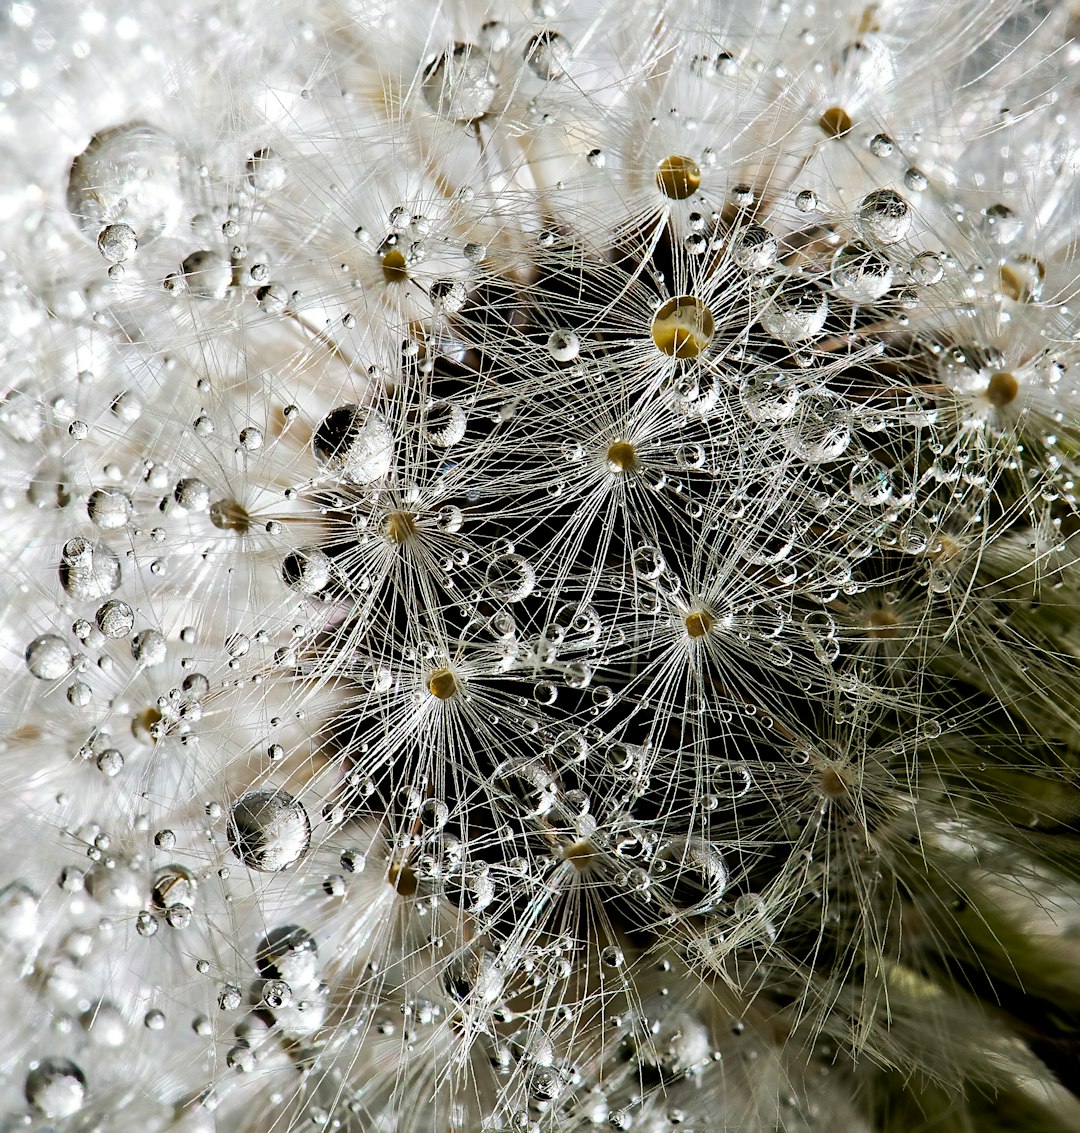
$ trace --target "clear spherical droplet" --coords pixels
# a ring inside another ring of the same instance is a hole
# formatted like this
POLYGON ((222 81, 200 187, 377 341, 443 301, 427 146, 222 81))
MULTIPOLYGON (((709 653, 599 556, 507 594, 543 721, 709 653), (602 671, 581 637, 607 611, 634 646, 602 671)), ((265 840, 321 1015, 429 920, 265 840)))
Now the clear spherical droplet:
POLYGON ((890 189, 878 189, 865 196, 859 205, 858 216, 865 232, 879 242, 887 244, 894 243, 904 238, 910 229, 912 221, 912 213, 907 201, 898 193, 890 189))
POLYGON ((310 846, 311 826, 303 804, 284 791, 256 790, 247 793, 231 805, 228 822, 228 838, 231 849, 242 862, 250 868, 263 872, 276 872, 287 869, 302 858, 310 846))
POLYGON ((557 362, 564 363, 572 361, 578 357, 580 350, 580 342, 575 331, 568 329, 555 329, 549 336, 547 342, 547 349, 553 360, 557 362))
POLYGON ((147 667, 152 667, 163 663, 167 656, 167 642, 165 637, 158 629, 147 629, 140 632, 133 637, 131 647, 133 658, 141 664, 147 667))
POLYGON ((944 275, 944 268, 940 257, 932 252, 924 252, 915 256, 910 267, 910 273, 913 280, 917 283, 924 285, 932 285, 940 282, 944 275))
POLYGON ((497 93, 499 84, 483 51, 475 45, 459 42, 431 62, 425 69, 421 83, 421 88, 425 101, 432 111, 455 122, 470 123, 483 117, 491 108, 497 93))
POLYGON ((176 143, 165 133, 146 123, 131 122, 99 132, 71 165, 66 196, 67 206, 80 230, 95 243, 104 228, 114 225, 125 225, 141 245, 145 245, 174 228, 184 212, 184 199, 181 187, 181 159, 176 143))
POLYGON ((553 30, 545 29, 532 36, 525 47, 524 56, 526 63, 534 74, 545 81, 553 81, 561 79, 565 76, 572 54, 571 45, 565 37, 553 30))
POLYGON ((289 588, 301 593, 311 595, 323 590, 329 583, 331 578, 331 564, 327 555, 317 547, 297 548, 286 556, 282 565, 282 579, 289 588))
POLYGON ((128 604, 122 601, 113 599, 103 604, 96 612, 96 620, 98 628, 105 637, 113 639, 119 639, 128 636, 134 626, 134 612, 128 604))
POLYGON ((75 1063, 65 1059, 44 1059, 29 1071, 25 1084, 25 1097, 30 1106, 48 1119, 55 1120, 70 1117, 81 1109, 85 1100, 87 1085, 85 1075, 75 1063))
POLYGON ((358 484, 371 483, 386 476, 390 470, 393 457, 393 435, 387 422, 375 412, 356 405, 343 405, 331 411, 316 428, 312 443, 315 458, 328 470, 358 484))
POLYGON ((496 557, 489 563, 485 573, 485 580, 488 591, 496 598, 503 601, 512 602, 520 601, 532 593, 536 582, 535 572, 532 566, 523 556, 516 554, 504 554, 496 557))
POLYGON ((195 513, 208 512, 210 505, 210 487, 205 481, 194 477, 184 477, 177 482, 174 489, 174 498, 179 505, 187 511, 195 513))
POLYGON ((738 266, 749 272, 764 272, 772 268, 777 261, 778 247, 776 239, 767 229, 758 225, 748 225, 732 244, 732 256, 738 266))
POLYGON ((221 299, 225 297, 232 283, 233 271, 230 261, 221 253, 209 250, 198 250, 185 257, 181 264, 181 273, 189 294, 200 298, 221 299))
POLYGON ((129 522, 133 513, 133 505, 129 496, 124 492, 117 489, 98 489, 91 493, 87 503, 87 511, 92 522, 99 528, 105 530, 115 530, 125 527, 129 522))
POLYGON ((659 578, 666 570, 666 562, 659 548, 652 545, 641 545, 631 553, 631 568, 635 576, 644 581, 653 581, 659 578))
POLYGON ((432 402, 424 411, 422 425, 422 432, 428 443, 439 448, 447 448, 460 442, 464 437, 467 426, 467 415, 463 406, 455 401, 440 399, 432 402))
POLYGON ((55 680, 64 676, 70 671, 73 664, 73 656, 64 639, 56 635, 46 634, 35 638, 27 647, 25 654, 25 662, 31 674, 41 680, 55 680))
POLYGON ((304 989, 318 984, 320 969, 316 941, 308 931, 297 925, 291 924, 272 929, 259 943, 254 958, 260 976, 266 980, 283 980, 293 988, 304 989))
POLYGON ((882 253, 859 244, 849 243, 838 249, 833 258, 831 272, 833 287, 837 294, 854 303, 870 303, 881 299, 891 286, 893 278, 892 264, 882 253))
POLYGON ((99 600, 110 595, 119 587, 121 579, 120 560, 113 551, 103 544, 96 544, 77 536, 64 545, 59 571, 61 585, 70 596, 78 600, 89 601, 99 600))
POLYGON ((134 254, 138 246, 137 234, 129 225, 121 223, 113 223, 102 228, 97 238, 98 251, 107 262, 117 264, 124 262, 134 254))
POLYGON ((245 174, 247 182, 254 191, 261 194, 272 193, 283 187, 287 177, 287 170, 283 157, 271 148, 264 147, 255 151, 246 161, 245 174))
POLYGON ((824 325, 828 312, 828 297, 810 281, 793 278, 784 282, 780 288, 770 294, 768 304, 761 314, 761 322, 766 332, 782 341, 791 343, 803 341, 817 335, 824 325))

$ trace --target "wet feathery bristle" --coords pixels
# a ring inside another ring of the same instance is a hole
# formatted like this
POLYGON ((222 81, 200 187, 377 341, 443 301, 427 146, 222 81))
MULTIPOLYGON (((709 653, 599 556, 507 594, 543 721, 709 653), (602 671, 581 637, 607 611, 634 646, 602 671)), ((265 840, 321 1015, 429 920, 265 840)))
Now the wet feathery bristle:
POLYGON ((157 7, 15 3, 0 24, 4 73, 0 312, 0 559, 0 1006, 6 1013, 0 1127, 71 1133, 354 1133, 571 1133, 629 1131, 1064 1133, 1080 1127, 1075 1069, 1080 1017, 1080 669, 1080 343, 1074 15, 1067 7, 965 0, 812 6, 469 0, 457 4, 187 1, 157 7))

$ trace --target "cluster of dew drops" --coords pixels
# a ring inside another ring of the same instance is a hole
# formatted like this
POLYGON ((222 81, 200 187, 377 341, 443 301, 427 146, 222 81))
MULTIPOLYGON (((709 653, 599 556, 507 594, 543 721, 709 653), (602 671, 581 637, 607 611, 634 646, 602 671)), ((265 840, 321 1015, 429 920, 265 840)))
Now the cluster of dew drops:
MULTIPOLYGON (((323 1128, 388 1128, 416 1091, 455 1128, 675 1128, 702 1119, 703 1083, 740 1098, 765 1047, 743 1033, 740 965, 766 984, 769 949, 847 932, 819 915, 826 840, 851 837, 860 738, 900 769, 941 727, 916 697, 924 654, 970 580, 967 546, 992 522, 1030 523, 1022 501, 995 498, 1001 453, 1017 468, 1008 409, 1055 361, 1036 354, 1013 361, 958 338, 946 312, 984 284, 1000 304, 1031 309, 1047 275, 1005 204, 965 217, 928 192, 930 180, 888 135, 831 101, 806 113, 805 176, 751 177, 753 162, 704 147, 709 123, 669 128, 685 145, 620 138, 625 194, 603 195, 621 154, 591 144, 579 155, 583 198, 624 214, 577 225, 573 169, 530 223, 509 235, 482 193, 461 192, 435 217, 388 197, 383 219, 348 225, 350 245, 296 187, 297 169, 270 145, 251 146, 222 206, 190 219, 188 157, 168 131, 136 119, 100 130, 71 163, 65 198, 73 227, 107 265, 107 281, 52 302, 47 316, 58 367, 95 355, 60 391, 17 385, 0 406, 0 428, 28 470, 6 542, 26 580, 4 633, 22 633, 4 758, 35 764, 25 787, 49 877, 0 878, 0 933, 22 964, 29 1065, 19 1072, 28 1124, 59 1123, 124 1099, 119 1051, 156 1087, 129 1103, 145 1128, 240 1129, 243 1114, 323 1128), (841 154, 867 183, 832 204, 811 175, 821 154, 841 154), (977 277, 934 233, 944 214, 980 258, 977 277), (700 993, 705 953, 729 991, 700 993)), ((409 112, 465 136, 494 163, 506 89, 535 84, 524 118, 534 126, 570 81, 572 39, 534 19, 525 38, 495 23, 423 62, 409 112)), ((791 1074, 769 1128, 815 1128, 808 1083, 824 1062, 791 1074)), ((698 51, 669 65, 702 84, 751 71, 744 57, 698 51)), ((838 90, 876 50, 857 41, 831 59, 838 90)), ((1027 476, 1057 500, 1068 471, 1052 460, 1027 476)))

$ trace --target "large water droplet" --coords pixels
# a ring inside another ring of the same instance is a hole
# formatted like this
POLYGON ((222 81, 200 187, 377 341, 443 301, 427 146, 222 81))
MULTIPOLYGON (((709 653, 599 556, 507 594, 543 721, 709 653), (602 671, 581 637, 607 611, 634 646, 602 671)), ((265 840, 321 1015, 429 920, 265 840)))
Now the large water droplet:
POLYGON ((426 104, 436 113, 457 122, 468 123, 483 117, 491 108, 498 90, 499 84, 483 52, 475 45, 459 42, 428 65, 424 72, 421 87, 426 104))
POLYGON ((68 208, 80 229, 90 240, 97 242, 102 230, 113 225, 126 225, 140 244, 145 245, 175 227, 185 208, 180 182, 181 160, 177 146, 171 137, 147 123, 131 122, 99 132, 71 165, 66 198, 68 208))
POLYGON ((858 216, 864 230, 870 236, 882 243, 893 243, 902 239, 908 232, 911 226, 912 216, 908 203, 900 194, 890 189, 878 189, 866 195, 859 205, 858 216))
POLYGON ((849 243, 838 249, 833 258, 831 276, 835 292, 842 297, 854 303, 869 303, 878 300, 888 291, 893 279, 893 269, 889 259, 879 252, 855 243, 849 243))
POLYGON ((78 600, 93 601, 107 597, 119 587, 121 579, 120 561, 114 552, 103 544, 95 544, 82 537, 70 539, 64 546, 59 571, 61 585, 70 596, 78 600))
POLYGON ((828 312, 828 297, 810 281, 792 278, 784 281, 780 288, 770 293, 768 304, 761 313, 761 323, 767 333, 785 342, 792 343, 806 340, 818 334, 824 325, 828 312))
POLYGON ((35 638, 27 647, 25 654, 26 665, 32 675, 42 680, 55 680, 66 675, 72 667, 73 659, 71 652, 63 638, 52 634, 46 634, 35 638))
POLYGON ((571 45, 566 38, 556 31, 545 29, 532 36, 525 47, 524 57, 526 62, 535 75, 544 80, 551 81, 562 79, 565 75, 572 53, 571 45))
POLYGON ((287 869, 301 859, 309 848, 311 832, 310 822, 302 804, 285 791, 257 790, 247 793, 231 805, 228 823, 228 838, 231 849, 248 867, 263 872, 276 872, 287 869))
POLYGON ((393 435, 387 422, 372 410, 351 404, 341 406, 331 411, 316 429, 312 443, 314 456, 329 470, 357 484, 368 484, 385 477, 390 470, 393 456, 393 435))
POLYGON ((47 1119, 63 1119, 71 1116, 82 1108, 86 1092, 86 1079, 80 1068, 68 1059, 44 1059, 29 1071, 25 1084, 25 1095, 27 1102, 47 1119))

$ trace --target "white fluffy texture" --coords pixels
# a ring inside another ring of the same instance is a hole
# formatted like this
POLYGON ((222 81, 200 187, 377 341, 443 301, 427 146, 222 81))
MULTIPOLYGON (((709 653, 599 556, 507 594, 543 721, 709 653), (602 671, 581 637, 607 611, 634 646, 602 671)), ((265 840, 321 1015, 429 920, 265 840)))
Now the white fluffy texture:
MULTIPOLYGON (((910 870, 908 845, 954 821, 947 799, 918 793, 917 756, 942 730, 922 698, 925 660, 964 623, 993 638, 997 622, 976 589, 1074 568, 1075 554, 1047 507, 1068 494, 1078 426, 1076 124, 1067 13, 977 2, 792 4, 537 2, 19 2, 0 25, 0 862, 0 1114, 46 1128, 50 1104, 25 1092, 39 1060, 73 1060, 87 1085, 55 1085, 76 1111, 56 1128, 238 1133, 259 1129, 487 1130, 871 1128, 836 1047, 907 1067, 941 1022, 903 1029, 923 994, 872 931, 843 938, 834 970, 809 973, 790 924, 829 932, 836 887, 884 926, 896 895, 874 870, 910 870), (278 789, 301 800, 313 832, 299 861, 279 873, 247 868, 228 811, 246 791, 278 789), (489 66, 490 104, 474 121, 453 120, 431 75, 457 43, 489 66), (290 924, 315 938, 318 962, 275 1002, 260 940, 290 924), (694 295, 714 325, 684 365, 651 328, 663 300, 694 295), (94 136, 116 126, 135 168, 100 163, 72 207, 68 172, 94 136), (119 562, 120 584, 63 574, 64 547, 82 538, 119 562), (136 635, 159 630, 164 649, 102 634, 98 610, 107 597, 130 605, 136 635), (28 670, 26 647, 44 633, 63 638, 72 662, 45 680, 28 670), (133 225, 139 248, 112 271, 96 245, 99 220, 133 225), (328 444, 319 424, 342 404, 373 412, 379 428, 328 444), (888 352, 898 392, 891 401, 843 384, 888 352), (986 484, 1020 468, 1010 525, 980 510, 986 484), (296 585, 289 552, 325 547, 326 585, 296 585), (154 896, 161 869, 191 871, 190 910, 154 896), (845 983, 845 957, 864 946, 876 967, 857 990, 845 983), (549 334, 576 333, 581 357, 551 358, 549 334), (900 218, 875 219, 867 195, 891 190, 900 218), (111 519, 93 516, 94 491, 117 492, 111 519), (440 365, 468 389, 444 405, 440 365), (816 728, 793 704, 837 706, 816 728), (891 994, 899 1025, 887 1034, 882 1003, 891 994)), ((957 1010, 947 1068, 970 1074, 982 1017, 957 1010)), ((986 1062, 1025 1075, 1035 1063, 995 1033, 986 1062)))

